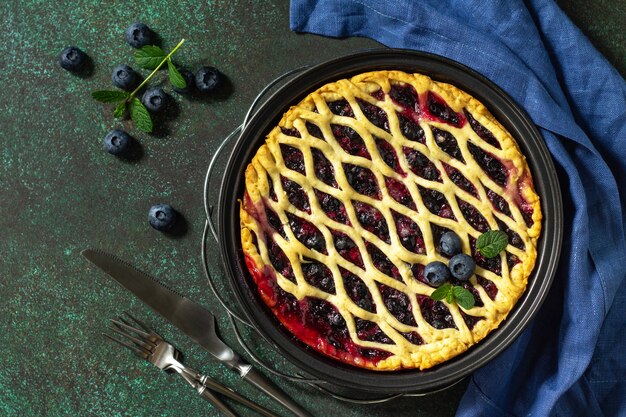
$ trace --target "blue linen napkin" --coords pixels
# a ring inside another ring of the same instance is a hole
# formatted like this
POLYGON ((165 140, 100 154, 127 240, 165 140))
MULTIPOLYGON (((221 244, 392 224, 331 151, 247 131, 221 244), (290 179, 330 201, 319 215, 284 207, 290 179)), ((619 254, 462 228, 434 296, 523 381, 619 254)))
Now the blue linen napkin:
POLYGON ((458 410, 458 416, 528 415, 533 416, 626 416, 626 286, 623 282, 626 269, 625 219, 623 209, 626 203, 626 83, 613 67, 603 58, 552 0, 457 1, 451 0, 291 0, 291 30, 336 37, 360 36, 374 39, 389 47, 421 50, 446 56, 476 70, 500 86, 526 110, 540 130, 556 164, 563 193, 565 213, 565 234, 562 254, 555 282, 537 317, 514 343, 494 360, 474 373, 458 410))

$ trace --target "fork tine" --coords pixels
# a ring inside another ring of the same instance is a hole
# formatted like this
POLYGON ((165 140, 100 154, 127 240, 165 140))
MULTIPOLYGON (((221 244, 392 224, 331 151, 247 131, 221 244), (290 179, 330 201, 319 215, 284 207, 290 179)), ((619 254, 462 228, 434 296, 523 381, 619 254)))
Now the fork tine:
POLYGON ((117 327, 121 330, 126 330, 135 333, 135 334, 144 338, 148 340, 150 340, 150 334, 145 332, 142 330, 136 328, 129 324, 126 324, 129 322, 123 322, 118 320, 112 319, 111 322, 117 327))
POLYGON ((102 335, 115 342, 129 349, 138 355, 145 359, 150 355, 145 351, 144 350, 130 344, 126 342, 120 340, 106 333, 102 333, 102 335))
POLYGON ((138 338, 133 335, 126 332, 118 328, 109 327, 109 331, 110 330, 118 334, 131 341, 151 354, 155 346, 151 341, 138 338))
POLYGON ((130 313, 126 311, 123 313, 127 316, 138 325, 146 332, 150 334, 150 335, 154 335, 159 336, 152 330, 143 322, 130 314, 130 313))

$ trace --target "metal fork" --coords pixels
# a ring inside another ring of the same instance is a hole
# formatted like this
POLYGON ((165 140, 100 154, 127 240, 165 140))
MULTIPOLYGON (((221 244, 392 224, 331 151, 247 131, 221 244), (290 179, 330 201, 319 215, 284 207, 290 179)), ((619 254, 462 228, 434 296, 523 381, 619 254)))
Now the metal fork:
POLYGON ((127 340, 121 340, 106 333, 102 335, 130 349, 139 356, 165 371, 175 372, 185 379, 201 396, 213 404, 223 414, 228 417, 239 417, 211 391, 222 394, 242 404, 266 417, 278 417, 277 415, 206 376, 182 364, 180 352, 172 345, 166 341, 158 334, 153 331, 145 324, 125 311, 125 314, 131 321, 120 317, 116 320, 111 320, 114 326, 109 329, 127 340))

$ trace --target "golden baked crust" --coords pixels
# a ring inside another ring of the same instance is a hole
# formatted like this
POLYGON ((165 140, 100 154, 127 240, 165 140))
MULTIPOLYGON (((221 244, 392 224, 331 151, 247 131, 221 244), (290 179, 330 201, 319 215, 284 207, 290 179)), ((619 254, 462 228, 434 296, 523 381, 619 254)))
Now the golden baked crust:
POLYGON ((410 368, 426 369, 456 356, 481 340, 504 320, 524 291, 536 258, 536 245, 541 229, 540 205, 525 158, 512 137, 479 101, 454 86, 434 81, 427 76, 396 71, 375 71, 324 85, 287 111, 259 149, 245 171, 246 191, 240 207, 242 248, 249 268, 262 298, 287 329, 316 350, 356 366, 379 370, 410 368), (480 260, 470 281, 478 305, 466 311, 454 303, 440 302, 448 310, 445 329, 424 309, 441 307, 428 304, 429 296, 435 289, 418 276, 419 266, 437 260, 448 262, 436 249, 435 233, 438 227, 453 230, 462 238, 464 253, 475 253, 474 242, 482 232, 476 229, 505 229, 509 235, 509 246, 493 261, 480 260), (313 298, 328 301, 345 321, 351 342, 361 348, 389 352, 377 360, 370 360, 344 348, 333 348, 325 338, 303 340, 302 331, 279 310, 280 294, 287 293, 300 301, 313 298), (375 312, 360 307, 348 294, 342 276, 347 270, 365 282, 375 306, 375 312), (334 293, 323 290, 304 279, 303 265, 313 261, 325 265, 332 274, 334 293), (367 168, 375 176, 378 192, 355 191, 345 171, 346 164, 367 168), (402 322, 389 311, 381 290, 390 287, 405 294, 410 303, 407 311, 414 317, 402 322), (359 202, 372 206, 384 217, 389 237, 363 226, 354 206, 359 202), (397 218, 406 216, 418 225, 424 250, 409 250, 399 237, 397 218), (324 238, 323 249, 300 242, 297 231, 292 230, 294 215, 314 225, 324 238), (334 242, 338 232, 347 235, 359 249, 363 267, 341 255, 334 242), (361 139, 367 150, 350 150, 336 139, 337 126, 349 126, 361 139), (386 336, 385 342, 359 339, 356 323, 362 320, 375 323, 386 336), (332 219, 322 207, 320 200, 322 194, 330 194, 344 205, 346 220, 332 219), (320 170, 314 164, 313 148, 321 151, 333 167, 335 185, 319 178, 320 170), (410 140, 403 134, 402 115, 418 114, 423 138, 410 140), (392 87, 409 91, 412 85, 419 101, 413 110, 406 110, 406 105, 391 97, 392 87), (408 161, 416 155, 415 150, 426 156, 438 170, 421 177, 408 161), (388 124, 376 126, 363 111, 368 102, 385 111, 388 124), (397 269, 393 274, 374 266, 371 245, 379 249, 397 269), (283 151, 292 148, 299 149, 303 166, 296 170, 286 167, 283 151), (285 191, 294 181, 305 194, 308 204, 294 205, 285 191), (384 161, 379 145, 381 140, 392 146, 399 162, 395 169, 384 161), (390 179, 403 183, 413 203, 400 202, 389 187, 390 179), (328 103, 335 103, 346 100, 352 113, 341 116, 330 111, 328 103), (507 177, 504 183, 484 168, 491 163, 505 168, 507 177), (438 199, 442 194, 446 201, 435 214, 427 198, 429 192, 438 199), (276 270, 276 252, 286 255, 291 268, 276 270), (434 116, 429 104, 444 110, 443 117, 434 116), (445 131, 453 135, 458 149, 449 143, 445 131), (464 176, 474 188, 460 185, 464 176), (409 333, 418 334, 413 343, 406 338, 409 333), (445 105, 457 114, 446 113, 445 105), (313 125, 320 129, 312 132, 313 125))

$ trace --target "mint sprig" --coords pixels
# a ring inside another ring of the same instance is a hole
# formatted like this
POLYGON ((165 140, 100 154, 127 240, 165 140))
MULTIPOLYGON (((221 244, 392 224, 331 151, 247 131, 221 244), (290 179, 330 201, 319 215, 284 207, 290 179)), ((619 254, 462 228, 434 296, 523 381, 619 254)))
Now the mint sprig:
POLYGON ((149 134, 153 129, 153 123, 149 112, 136 96, 136 95, 149 81, 166 62, 168 63, 168 73, 171 84, 178 88, 185 88, 187 84, 185 80, 175 67, 171 61, 171 57, 182 45, 186 41, 183 38, 172 50, 168 55, 160 47, 152 45, 143 47, 135 53, 135 60, 138 65, 144 68, 153 70, 136 89, 129 93, 116 90, 100 90, 92 93, 92 97, 97 101, 105 103, 117 103, 113 113, 114 117, 119 118, 124 117, 129 111, 131 119, 138 129, 149 134))
POLYGON ((479 236, 476 242, 476 248, 479 253, 487 258, 495 258, 501 251, 505 249, 508 244, 508 237, 506 233, 500 230, 489 230, 479 236))
POLYGON ((464 309, 469 310, 474 306, 475 302, 473 294, 469 291, 461 286, 454 286, 450 283, 445 283, 435 290, 430 296, 430 298, 436 301, 440 301, 445 299, 448 304, 455 302, 464 309))

